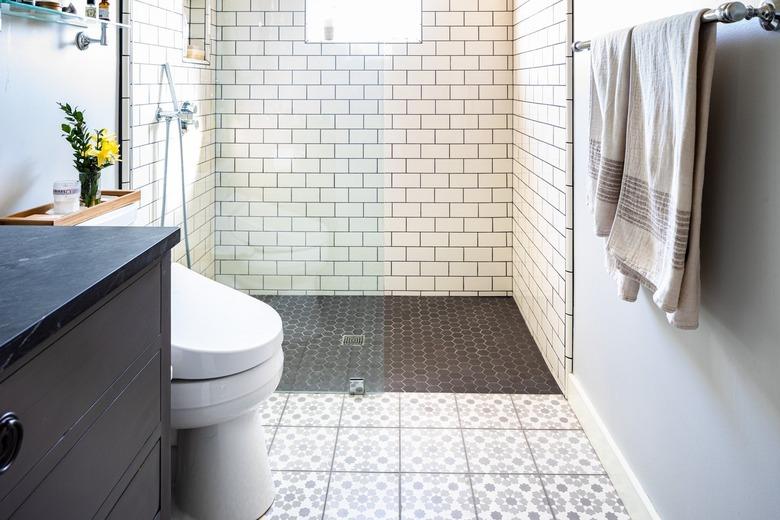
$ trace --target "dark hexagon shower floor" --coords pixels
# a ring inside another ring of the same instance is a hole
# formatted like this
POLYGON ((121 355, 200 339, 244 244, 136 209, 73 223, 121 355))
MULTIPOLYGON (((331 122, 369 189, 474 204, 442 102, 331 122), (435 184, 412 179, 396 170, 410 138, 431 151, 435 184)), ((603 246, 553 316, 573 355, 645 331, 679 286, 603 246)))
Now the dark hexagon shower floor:
POLYGON ((284 325, 285 368, 279 391, 326 392, 347 391, 349 377, 364 377, 368 391, 495 393, 559 393, 560 389, 548 369, 513 299, 506 297, 329 296, 296 296, 263 296, 259 298, 273 306, 281 315, 284 325), (365 336, 364 345, 342 345, 342 336, 352 334, 365 336))

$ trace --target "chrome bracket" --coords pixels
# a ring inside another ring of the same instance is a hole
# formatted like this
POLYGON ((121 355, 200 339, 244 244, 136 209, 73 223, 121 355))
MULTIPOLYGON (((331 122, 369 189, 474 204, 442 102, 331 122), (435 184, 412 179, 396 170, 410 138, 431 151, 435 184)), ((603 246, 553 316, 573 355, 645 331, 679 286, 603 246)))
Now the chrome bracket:
POLYGON ((361 395, 365 395, 365 380, 362 378, 349 378, 349 395, 357 396, 361 395))
POLYGON ((756 12, 754 16, 758 17, 762 28, 768 31, 776 31, 780 26, 780 16, 778 13, 774 2, 765 1, 758 9, 751 8, 756 12))
POLYGON ((194 126, 196 129, 199 128, 199 123, 194 117, 198 110, 197 105, 196 105, 186 100, 178 111, 164 111, 159 105, 155 113, 155 122, 170 121, 174 119, 178 119, 181 129, 186 132, 190 127, 194 126))
POLYGON ((768 31, 776 31, 780 25, 778 21, 778 14, 774 2, 770 1, 765 1, 757 8, 749 5, 745 5, 741 2, 727 2, 712 10, 710 20, 725 23, 730 23, 758 18, 761 26, 768 31))
POLYGON ((75 42, 78 49, 83 51, 89 48, 92 43, 98 43, 103 46, 108 46, 107 37, 107 23, 101 23, 101 34, 99 38, 93 38, 86 34, 85 32, 81 31, 77 33, 75 42))

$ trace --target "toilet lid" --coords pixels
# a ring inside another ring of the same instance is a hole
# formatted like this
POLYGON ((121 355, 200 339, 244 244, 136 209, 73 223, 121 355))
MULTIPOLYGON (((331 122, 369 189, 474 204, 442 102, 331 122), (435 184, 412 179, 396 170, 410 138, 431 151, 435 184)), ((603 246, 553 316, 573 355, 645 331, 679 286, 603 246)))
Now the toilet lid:
POLYGON ((257 366, 269 359, 281 348, 283 333, 281 318, 272 307, 252 297, 200 275, 179 264, 173 263, 171 275, 171 356, 173 378, 195 380, 223 377, 239 373, 257 366))

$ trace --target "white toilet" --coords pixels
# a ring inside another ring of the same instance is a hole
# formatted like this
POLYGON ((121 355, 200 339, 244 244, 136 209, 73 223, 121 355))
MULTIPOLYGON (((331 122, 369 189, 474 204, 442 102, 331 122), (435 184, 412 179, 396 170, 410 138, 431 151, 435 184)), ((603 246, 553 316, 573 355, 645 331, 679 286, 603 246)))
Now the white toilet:
POLYGON ((267 454, 263 429, 258 412, 259 405, 273 393, 281 379, 283 366, 282 339, 282 322, 277 312, 265 303, 202 276, 178 264, 172 264, 171 338, 172 358, 171 425, 177 432, 177 462, 174 498, 177 509, 197 520, 246 520, 259 518, 270 508, 275 494, 267 454))
MULTIPOLYGON (((200 275, 175 262, 171 269, 171 357, 172 361, 171 426, 177 433, 177 463, 174 486, 174 506, 177 516, 199 520, 247 520, 260 518, 271 507, 275 494, 258 408, 275 390, 282 376, 283 364, 282 342, 283 331, 281 318, 275 310, 263 302, 200 275)), ((82 225, 131 225, 135 219, 136 209, 132 205, 82 225)))

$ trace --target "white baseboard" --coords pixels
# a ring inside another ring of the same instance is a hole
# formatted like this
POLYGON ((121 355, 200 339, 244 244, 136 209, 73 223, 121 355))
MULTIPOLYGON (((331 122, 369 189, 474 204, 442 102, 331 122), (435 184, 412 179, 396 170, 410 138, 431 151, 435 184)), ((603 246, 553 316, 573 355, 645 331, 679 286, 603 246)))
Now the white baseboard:
POLYGON ((654 507, 628 463, 574 374, 568 374, 567 387, 568 392, 567 396, 570 404, 612 481, 629 514, 633 520, 661 520, 654 507))

